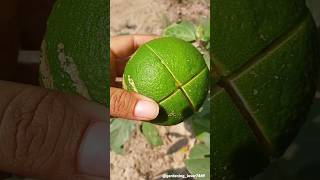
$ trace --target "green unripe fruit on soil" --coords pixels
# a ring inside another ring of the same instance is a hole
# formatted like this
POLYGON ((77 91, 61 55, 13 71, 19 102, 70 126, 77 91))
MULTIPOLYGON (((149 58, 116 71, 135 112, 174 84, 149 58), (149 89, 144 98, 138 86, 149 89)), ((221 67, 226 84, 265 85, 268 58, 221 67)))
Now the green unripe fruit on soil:
POLYGON ((236 0, 222 0, 211 0, 212 20, 212 36, 211 62, 213 66, 211 77, 211 111, 212 115, 211 150, 211 178, 218 180, 246 179, 256 174, 266 167, 272 159, 282 155, 297 133, 305 119, 314 95, 319 57, 315 26, 304 0, 236 0))
POLYGON ((151 122, 162 125, 173 125, 179 123, 199 109, 203 102, 207 94, 208 88, 208 69, 202 55, 200 53, 193 45, 180 39, 169 37, 163 37, 146 43, 139 48, 132 56, 126 65, 123 77, 123 85, 125 89, 136 92, 153 99, 160 105, 160 112, 158 117, 151 122))
POLYGON ((89 99, 109 106, 109 76, 108 78, 109 64, 108 60, 109 54, 109 42, 108 1, 104 0, 97 0, 93 1, 87 0, 58 0, 55 4, 48 21, 46 34, 42 46, 42 54, 40 70, 40 78, 42 85, 48 88, 55 89, 71 93, 76 93, 89 99))

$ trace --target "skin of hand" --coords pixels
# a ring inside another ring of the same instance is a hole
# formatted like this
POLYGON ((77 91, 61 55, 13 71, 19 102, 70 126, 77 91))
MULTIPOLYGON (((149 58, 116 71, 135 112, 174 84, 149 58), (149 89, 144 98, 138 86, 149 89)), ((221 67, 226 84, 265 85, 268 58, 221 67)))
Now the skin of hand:
POLYGON ((116 81, 116 77, 122 77, 124 70, 126 64, 129 57, 136 51, 138 47, 144 43, 158 37, 157 36, 135 35, 125 35, 123 36, 116 36, 111 38, 110 43, 110 82, 111 86, 110 91, 110 112, 111 116, 123 118, 127 119, 147 121, 156 118, 159 112, 159 107, 156 102, 149 98, 133 92, 131 92, 121 89, 121 83, 116 81))
MULTIPOLYGON (((109 179, 109 145, 108 141, 109 137, 109 116, 106 107, 97 103, 88 101, 79 96, 68 94, 46 89, 36 86, 13 82, 9 81, 14 81, 21 82, 20 77, 19 63, 17 61, 17 56, 20 49, 39 49, 45 26, 45 22, 53 2, 49 0, 34 0, 28 1, 6 0, 0 2, 0 80, 0 115, 0 171, 21 175, 22 176, 53 180, 59 179, 76 180, 100 180, 109 179)), ((25 69, 27 75, 32 72, 25 69)), ((33 78, 30 82, 35 82, 37 78, 33 78)), ((39 69, 32 67, 32 71, 39 69)))

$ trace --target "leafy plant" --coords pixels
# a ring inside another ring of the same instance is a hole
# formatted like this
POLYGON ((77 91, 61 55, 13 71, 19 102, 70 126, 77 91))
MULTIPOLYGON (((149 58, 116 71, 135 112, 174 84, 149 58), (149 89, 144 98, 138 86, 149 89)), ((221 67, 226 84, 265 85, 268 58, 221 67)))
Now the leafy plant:
POLYGON ((157 129, 156 128, 153 124, 145 122, 143 124, 142 122, 141 130, 145 137, 149 143, 150 144, 154 147, 159 146, 163 144, 163 142, 161 138, 158 133, 157 129))
MULTIPOLYGON (((199 24, 195 25, 190 21, 182 21, 178 23, 175 23, 171 25, 164 29, 163 34, 163 36, 167 36, 176 37, 184 40, 190 42, 197 41, 201 41, 205 43, 205 44, 209 44, 210 42, 210 20, 208 19, 202 19, 199 24)), ((206 48, 209 49, 209 47, 206 48)))
POLYGON ((205 101, 203 105, 200 109, 199 112, 196 113, 188 119, 188 122, 190 122, 192 126, 193 132, 195 134, 196 138, 199 142, 199 144, 196 144, 192 149, 187 160, 185 160, 185 164, 190 173, 194 175, 201 174, 205 174, 205 177, 201 178, 202 179, 210 179, 210 98, 208 97, 205 101))
POLYGON ((190 42, 196 40, 196 28, 193 23, 192 23, 188 21, 183 21, 179 23, 175 23, 167 27, 164 31, 163 35, 166 36, 176 37, 184 40, 190 42))
MULTIPOLYGON (((205 101, 200 110, 188 119, 188 121, 192 126, 193 131, 199 143, 194 146, 190 152, 189 156, 187 160, 185 160, 185 164, 188 170, 191 174, 196 176, 195 179, 197 179, 197 175, 205 175, 205 177, 201 177, 201 179, 210 179, 210 101, 209 96, 205 101)), ((204 19, 197 25, 196 25, 189 21, 183 21, 179 23, 175 23, 169 26, 164 30, 163 35, 166 36, 171 36, 183 39, 186 41, 194 43, 195 45, 203 55, 209 68, 210 68, 210 57, 209 53, 210 43, 210 19, 204 19)))
POLYGON ((112 119, 112 120, 110 124, 110 144, 111 150, 119 154, 122 154, 123 152, 123 146, 125 142, 129 139, 131 133, 134 129, 135 128, 135 124, 133 122, 126 120, 118 118, 116 119, 112 119))

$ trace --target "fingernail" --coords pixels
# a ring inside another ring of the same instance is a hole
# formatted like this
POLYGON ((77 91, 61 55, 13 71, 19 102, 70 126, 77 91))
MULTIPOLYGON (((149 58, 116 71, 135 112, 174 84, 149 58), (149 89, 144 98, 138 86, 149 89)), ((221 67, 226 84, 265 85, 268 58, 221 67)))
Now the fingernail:
POLYGON ((144 100, 139 100, 136 105, 135 107, 134 114, 136 118, 143 120, 150 120, 155 119, 158 115, 159 111, 159 107, 158 104, 152 101, 144 100))
POLYGON ((80 146, 78 160, 78 165, 79 171, 83 174, 95 176, 107 177, 109 170, 108 164, 109 160, 109 145, 108 141, 109 137, 109 130, 107 122, 96 122, 91 124, 86 131, 83 139, 80 146))

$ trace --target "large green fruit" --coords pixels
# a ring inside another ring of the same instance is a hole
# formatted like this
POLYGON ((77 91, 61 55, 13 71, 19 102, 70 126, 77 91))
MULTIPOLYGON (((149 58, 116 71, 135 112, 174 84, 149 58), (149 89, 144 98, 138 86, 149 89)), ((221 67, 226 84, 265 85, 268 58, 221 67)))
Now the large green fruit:
POLYGON ((315 25, 303 0, 211 0, 212 20, 212 38, 211 61, 213 70, 211 76, 211 93, 212 126, 211 139, 212 160, 211 169, 212 176, 214 180, 245 179, 255 174, 268 165, 270 160, 281 155, 296 135, 305 118, 314 95, 316 71, 318 64, 317 44, 315 34, 315 25))
POLYGON ((109 106, 109 80, 108 76, 109 64, 108 60, 109 54, 109 29, 107 0, 58 0, 55 4, 48 21, 46 34, 42 46, 42 54, 40 72, 40 80, 45 87, 67 92, 76 93, 81 95, 89 99, 109 106))
POLYGON ((165 37, 150 41, 140 47, 132 56, 125 67, 123 84, 125 89, 136 92, 151 98, 160 104, 160 115, 152 122, 157 124, 166 125, 171 125, 179 123, 199 109, 207 94, 208 88, 208 69, 202 56, 198 50, 189 43, 179 39, 171 37, 165 37))

